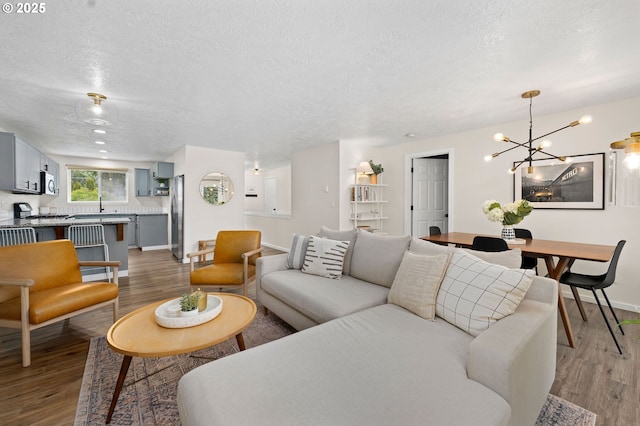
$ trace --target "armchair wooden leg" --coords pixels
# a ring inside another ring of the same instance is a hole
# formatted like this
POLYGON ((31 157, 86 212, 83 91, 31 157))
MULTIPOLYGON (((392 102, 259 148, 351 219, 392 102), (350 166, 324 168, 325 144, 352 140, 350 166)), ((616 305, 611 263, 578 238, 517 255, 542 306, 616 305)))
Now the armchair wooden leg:
POLYGON ((21 335, 22 345, 22 363, 23 367, 27 367, 31 364, 30 343, 30 332, 28 324, 23 323, 21 331, 22 337, 21 335))
POLYGON ((268 309, 267 307, 263 307, 264 315, 268 315, 268 309))

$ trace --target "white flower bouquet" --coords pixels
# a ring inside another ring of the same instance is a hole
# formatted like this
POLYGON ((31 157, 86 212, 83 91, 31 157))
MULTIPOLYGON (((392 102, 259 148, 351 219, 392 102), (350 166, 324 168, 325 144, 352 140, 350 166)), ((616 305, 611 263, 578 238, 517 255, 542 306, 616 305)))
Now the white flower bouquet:
POLYGON ((530 214, 533 208, 526 200, 521 199, 513 202, 502 205, 496 200, 489 200, 485 201, 482 208, 489 221, 496 222, 500 222, 504 225, 514 225, 520 223, 526 216, 530 214))

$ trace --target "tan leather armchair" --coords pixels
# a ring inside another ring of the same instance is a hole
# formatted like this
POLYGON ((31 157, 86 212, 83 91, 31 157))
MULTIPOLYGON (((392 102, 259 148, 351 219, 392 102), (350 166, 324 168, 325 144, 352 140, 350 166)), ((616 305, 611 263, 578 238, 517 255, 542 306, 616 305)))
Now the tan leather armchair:
POLYGON ((211 287, 221 288, 230 286, 243 288, 243 294, 247 296, 247 285, 255 276, 255 264, 262 251, 261 244, 261 232, 254 230, 230 230, 226 231, 219 231, 216 238, 214 247, 187 254, 187 258, 189 258, 191 271, 190 280, 192 291, 196 288, 211 287), (196 262, 200 260, 202 255, 205 266, 196 269, 196 262), (208 254, 213 254, 213 261, 211 265, 206 265, 208 254))
POLYGON ((22 363, 24 368, 31 364, 30 331, 111 304, 113 305, 113 321, 118 317, 118 271, 119 261, 79 261, 73 243, 67 239, 28 244, 0 247, 0 327, 20 329, 22 334, 22 363), (80 266, 109 266, 113 268, 113 283, 101 282, 83 283, 80 266))

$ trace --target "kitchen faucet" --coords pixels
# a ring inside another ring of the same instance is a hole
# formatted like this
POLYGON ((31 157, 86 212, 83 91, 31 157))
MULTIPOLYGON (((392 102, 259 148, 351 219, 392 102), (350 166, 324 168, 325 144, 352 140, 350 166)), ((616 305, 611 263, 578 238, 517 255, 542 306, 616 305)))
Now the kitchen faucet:
POLYGON ((105 210, 102 206, 102 197, 99 197, 99 212, 101 213, 105 210))

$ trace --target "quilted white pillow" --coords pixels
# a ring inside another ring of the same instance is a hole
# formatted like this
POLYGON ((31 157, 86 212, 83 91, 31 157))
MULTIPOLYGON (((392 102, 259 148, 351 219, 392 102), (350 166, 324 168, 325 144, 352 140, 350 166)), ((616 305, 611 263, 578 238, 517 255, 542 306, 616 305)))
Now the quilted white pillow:
POLYGON ((301 271, 306 273, 334 279, 340 279, 342 275, 343 264, 346 253, 350 243, 349 241, 338 241, 314 236, 310 236, 304 260, 301 271))
POLYGON ((436 315, 472 335, 477 336, 497 321, 513 313, 526 294, 534 278, 534 270, 510 269, 503 266, 491 264, 461 250, 456 250, 453 254, 436 299, 436 315))

